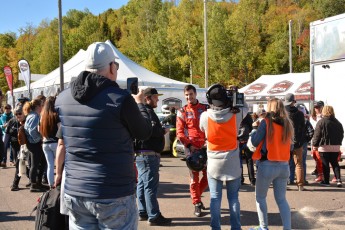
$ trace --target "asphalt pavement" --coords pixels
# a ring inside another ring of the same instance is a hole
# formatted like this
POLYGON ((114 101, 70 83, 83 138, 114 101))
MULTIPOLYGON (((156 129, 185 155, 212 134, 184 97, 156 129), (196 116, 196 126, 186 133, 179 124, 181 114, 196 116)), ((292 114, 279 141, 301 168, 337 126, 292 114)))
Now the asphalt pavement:
MULTIPOLYGON (((292 229, 322 229, 337 230, 345 229, 345 188, 338 188, 335 184, 331 184, 331 187, 323 187, 312 181, 316 178, 309 173, 314 169, 315 164, 312 159, 308 156, 307 180, 310 182, 305 191, 297 191, 297 186, 288 185, 287 198, 290 205, 292 216, 292 229)), ((184 162, 179 159, 164 155, 161 162, 163 166, 160 169, 160 184, 158 197, 161 211, 164 216, 173 219, 171 226, 163 227, 154 227, 150 226, 144 221, 139 223, 139 230, 171 229, 182 230, 202 230, 210 229, 209 192, 205 192, 202 199, 207 209, 202 217, 194 217, 193 212, 194 208, 191 202, 189 191, 189 178, 188 170, 184 162)), ((35 206, 40 193, 30 193, 29 189, 24 187, 28 180, 27 178, 23 178, 19 185, 21 191, 11 192, 10 188, 14 175, 14 167, 9 167, 5 169, 0 169, 0 230, 17 229, 34 229, 34 214, 30 216, 31 211, 35 206)), ((258 225, 254 193, 255 188, 249 185, 246 169, 246 165, 244 165, 246 184, 241 186, 240 195, 242 229, 247 229, 258 225)), ((267 201, 269 213, 269 230, 282 229, 278 208, 274 200, 273 189, 269 189, 267 201)), ((225 190, 223 190, 222 211, 222 229, 230 229, 229 216, 229 212, 225 190)), ((345 162, 342 162, 342 178, 345 178, 345 162)))

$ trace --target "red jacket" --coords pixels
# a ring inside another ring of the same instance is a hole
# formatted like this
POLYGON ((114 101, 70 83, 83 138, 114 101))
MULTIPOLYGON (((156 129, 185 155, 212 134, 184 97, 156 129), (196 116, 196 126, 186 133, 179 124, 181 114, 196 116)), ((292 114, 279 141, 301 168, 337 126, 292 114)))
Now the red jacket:
POLYGON ((199 124, 201 113, 207 110, 208 105, 202 104, 198 103, 194 105, 188 104, 183 107, 177 112, 176 133, 177 137, 186 147, 190 144, 200 149, 205 143, 205 133, 200 130, 199 124))

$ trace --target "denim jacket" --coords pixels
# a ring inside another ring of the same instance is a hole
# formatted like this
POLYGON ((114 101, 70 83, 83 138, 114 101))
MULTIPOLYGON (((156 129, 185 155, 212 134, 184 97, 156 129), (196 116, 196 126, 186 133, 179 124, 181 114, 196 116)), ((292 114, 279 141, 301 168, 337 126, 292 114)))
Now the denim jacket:
POLYGON ((29 142, 33 144, 36 143, 40 142, 42 139, 42 137, 38 129, 40 118, 40 116, 35 112, 31 112, 27 115, 25 124, 24 126, 25 132, 29 142))

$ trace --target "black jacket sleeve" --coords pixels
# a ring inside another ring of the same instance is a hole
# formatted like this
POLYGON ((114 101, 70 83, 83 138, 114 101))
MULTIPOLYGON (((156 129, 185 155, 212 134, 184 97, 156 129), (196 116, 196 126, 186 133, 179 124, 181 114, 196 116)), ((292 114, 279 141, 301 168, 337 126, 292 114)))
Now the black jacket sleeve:
POLYGON ((312 141, 312 146, 317 147, 321 146, 320 145, 321 137, 321 130, 322 126, 321 125, 323 124, 320 124, 324 122, 320 121, 316 124, 316 126, 314 132, 313 138, 312 141))
POLYGON ((150 117, 144 105, 145 104, 137 104, 132 96, 128 96, 123 102, 121 113, 121 118, 127 126, 130 133, 133 138, 144 140, 148 139, 151 135, 152 131, 151 120, 150 122, 150 117))

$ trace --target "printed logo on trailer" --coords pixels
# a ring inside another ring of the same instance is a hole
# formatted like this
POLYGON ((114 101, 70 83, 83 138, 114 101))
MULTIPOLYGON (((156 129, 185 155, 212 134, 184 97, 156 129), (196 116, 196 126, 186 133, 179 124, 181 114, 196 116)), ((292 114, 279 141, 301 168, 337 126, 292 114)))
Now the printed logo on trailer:
POLYGON ((292 82, 285 80, 280 82, 279 82, 274 85, 267 93, 271 94, 275 94, 282 93, 286 92, 293 84, 292 82))
POLYGON ((310 87, 311 89, 310 81, 308 81, 303 83, 297 88, 298 89, 294 92, 299 93, 310 93, 310 87))
POLYGON ((248 88, 248 89, 244 91, 245 96, 246 95, 250 95, 259 93, 263 91, 267 85, 262 83, 257 83, 252 85, 248 88))

